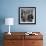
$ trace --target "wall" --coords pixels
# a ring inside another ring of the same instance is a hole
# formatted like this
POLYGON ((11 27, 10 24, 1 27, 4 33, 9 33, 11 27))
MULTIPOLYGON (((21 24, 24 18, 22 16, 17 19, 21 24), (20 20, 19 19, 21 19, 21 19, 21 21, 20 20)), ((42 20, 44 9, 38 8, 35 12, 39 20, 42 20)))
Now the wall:
MULTIPOLYGON (((1 15, 0 16, 3 17, 13 17, 15 19, 15 23, 13 27, 12 25, 11 31, 27 31, 31 32, 32 31, 36 31, 45 32, 46 30, 45 26, 46 28, 45 24, 46 26, 46 20, 45 22, 46 16, 46 11, 45 7, 46 9, 45 3, 46 5, 46 1, 44 0, 45 1, 41 0, 34 0, 36 1, 30 0, 1 0, 1 15), (21 7, 34 7, 32 6, 36 7, 36 25, 30 25, 32 24, 28 25, 22 25, 18 24, 18 16, 19 16, 18 12, 18 8, 21 7)), ((1 29, 3 33, 4 32, 9 30, 6 30, 9 28, 5 25, 3 25, 1 29), (6 29, 6 27, 7 27, 7 28, 6 29)))
MULTIPOLYGON (((46 23, 46 0, 0 0, 0 5, 1 3, 0 7, 1 5, 0 10, 0 18, 13 17, 15 19, 15 23, 14 26, 11 27, 11 32, 15 32, 13 31, 18 32, 28 32, 26 31, 32 32, 30 31, 34 32, 32 31, 38 31, 43 32, 44 36, 46 31, 46 25, 45 27, 46 23), (29 24, 31 25, 24 25, 26 24, 22 25, 18 24, 18 18, 19 14, 18 13, 18 8, 21 7, 36 7, 36 24, 34 25, 29 24)), ((1 27, 0 25, 0 31, 3 32, 8 32, 8 26, 7 26, 4 24, 1 25, 0 23, 1 27)))

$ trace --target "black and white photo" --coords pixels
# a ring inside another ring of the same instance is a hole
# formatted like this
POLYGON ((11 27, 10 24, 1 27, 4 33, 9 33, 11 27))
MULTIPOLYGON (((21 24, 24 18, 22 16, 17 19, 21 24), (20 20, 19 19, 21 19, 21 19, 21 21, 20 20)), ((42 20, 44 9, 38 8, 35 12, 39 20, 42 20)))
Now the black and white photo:
POLYGON ((19 7, 19 24, 36 24, 36 7, 19 7))

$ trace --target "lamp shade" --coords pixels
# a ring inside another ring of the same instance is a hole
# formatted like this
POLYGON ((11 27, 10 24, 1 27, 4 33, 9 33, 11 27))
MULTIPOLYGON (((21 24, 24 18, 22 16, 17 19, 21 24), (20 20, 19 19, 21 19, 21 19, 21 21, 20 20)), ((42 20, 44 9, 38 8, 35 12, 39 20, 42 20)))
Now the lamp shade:
POLYGON ((14 18, 5 18, 5 25, 14 25, 14 18))

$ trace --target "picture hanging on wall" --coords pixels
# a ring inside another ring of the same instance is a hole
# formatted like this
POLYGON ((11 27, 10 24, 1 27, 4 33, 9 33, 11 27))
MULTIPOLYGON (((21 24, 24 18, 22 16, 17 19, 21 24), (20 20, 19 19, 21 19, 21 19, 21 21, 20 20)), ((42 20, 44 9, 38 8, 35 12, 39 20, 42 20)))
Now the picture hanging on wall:
POLYGON ((36 24, 36 7, 19 7, 19 24, 36 24))

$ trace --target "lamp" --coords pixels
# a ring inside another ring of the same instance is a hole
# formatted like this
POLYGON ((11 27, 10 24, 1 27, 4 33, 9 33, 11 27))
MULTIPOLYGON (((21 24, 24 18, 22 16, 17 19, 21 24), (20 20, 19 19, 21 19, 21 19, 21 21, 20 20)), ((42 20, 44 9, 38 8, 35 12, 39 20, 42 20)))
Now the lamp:
POLYGON ((5 25, 9 25, 9 30, 8 34, 11 35, 10 30, 10 25, 13 25, 14 23, 14 18, 5 18, 5 25))

